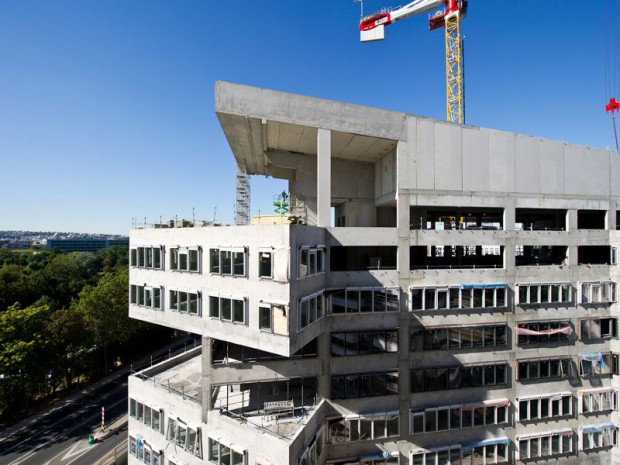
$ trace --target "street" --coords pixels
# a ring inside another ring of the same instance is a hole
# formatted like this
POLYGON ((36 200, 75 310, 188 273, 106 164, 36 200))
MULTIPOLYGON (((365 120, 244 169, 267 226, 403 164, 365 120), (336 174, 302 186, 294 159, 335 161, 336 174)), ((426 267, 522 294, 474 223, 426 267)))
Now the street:
POLYGON ((101 429, 101 406, 105 407, 106 424, 122 416, 127 412, 127 377, 122 376, 92 390, 73 402, 69 401, 64 407, 55 410, 44 416, 35 416, 30 423, 10 435, 0 439, 0 465, 82 465, 92 464, 126 440, 126 426, 100 442, 88 446, 88 435, 101 429))

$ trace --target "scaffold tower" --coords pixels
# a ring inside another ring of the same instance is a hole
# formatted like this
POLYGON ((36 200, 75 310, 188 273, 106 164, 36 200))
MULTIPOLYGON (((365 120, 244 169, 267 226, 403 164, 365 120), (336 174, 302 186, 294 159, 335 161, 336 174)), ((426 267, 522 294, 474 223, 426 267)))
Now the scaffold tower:
POLYGON ((250 225, 250 181, 244 165, 237 165, 236 184, 236 197, 235 220, 236 225, 250 225))

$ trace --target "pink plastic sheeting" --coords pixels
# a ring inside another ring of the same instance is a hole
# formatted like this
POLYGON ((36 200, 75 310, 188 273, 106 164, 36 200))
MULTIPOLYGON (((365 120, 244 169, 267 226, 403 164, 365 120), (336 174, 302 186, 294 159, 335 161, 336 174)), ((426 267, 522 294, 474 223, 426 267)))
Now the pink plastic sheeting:
POLYGON ((570 335, 574 332, 571 326, 567 326, 563 328, 561 328, 541 331, 537 331, 519 327, 518 326, 516 330, 518 335, 532 335, 539 336, 556 334, 561 333, 570 335))

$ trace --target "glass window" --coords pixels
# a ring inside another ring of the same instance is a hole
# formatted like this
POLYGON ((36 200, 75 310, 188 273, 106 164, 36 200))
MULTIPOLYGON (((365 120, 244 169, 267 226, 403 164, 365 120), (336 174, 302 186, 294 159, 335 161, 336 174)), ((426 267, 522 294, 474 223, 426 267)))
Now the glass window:
POLYGON ((237 276, 245 276, 245 267, 244 252, 233 252, 233 274, 237 276))
POLYGON ((209 252, 210 266, 209 271, 212 273, 220 273, 220 254, 219 249, 210 249, 209 252))
POLYGON ((244 308, 244 302, 243 300, 233 299, 233 321, 239 323, 244 323, 245 319, 244 308))
POLYGON ((259 277, 264 278, 272 278, 272 252, 268 251, 259 251, 259 277))
POLYGON ((265 331, 272 331, 272 310, 270 306, 259 306, 259 329, 265 331))
POLYGON ((191 249, 188 251, 189 257, 189 270, 194 272, 198 272, 199 270, 199 257, 198 250, 191 249))
POLYGON ((221 298, 220 301, 220 305, 221 317, 223 320, 232 321, 232 308, 231 299, 227 298, 221 298))

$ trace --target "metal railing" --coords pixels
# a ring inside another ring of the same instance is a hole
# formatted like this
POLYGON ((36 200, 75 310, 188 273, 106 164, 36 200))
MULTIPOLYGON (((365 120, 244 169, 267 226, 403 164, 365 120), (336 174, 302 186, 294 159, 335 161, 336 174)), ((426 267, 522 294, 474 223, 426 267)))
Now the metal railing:
POLYGON ((105 456, 94 464, 97 465, 110 465, 125 464, 128 462, 127 453, 127 441, 123 441, 121 444, 116 447, 105 456))
POLYGON ((139 365, 134 366, 132 363, 130 366, 130 374, 133 375, 141 371, 146 369, 177 356, 186 353, 187 351, 195 349, 197 347, 201 346, 201 339, 196 338, 191 341, 186 341, 183 348, 180 348, 175 350, 169 349, 167 354, 154 358, 151 354, 150 360, 139 365))

